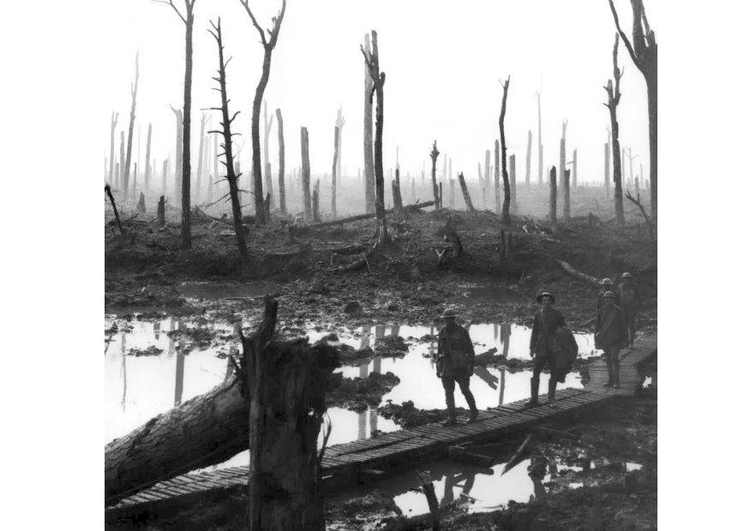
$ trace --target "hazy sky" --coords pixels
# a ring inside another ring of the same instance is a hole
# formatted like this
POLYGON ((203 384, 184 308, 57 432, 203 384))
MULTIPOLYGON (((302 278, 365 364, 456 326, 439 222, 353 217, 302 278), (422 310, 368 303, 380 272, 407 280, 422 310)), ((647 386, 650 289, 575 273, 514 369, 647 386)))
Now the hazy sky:
MULTIPOLYGON (((506 123, 509 154, 516 153, 519 177, 524 178, 527 130, 533 130, 532 178, 536 179, 537 139, 536 91, 542 87, 542 136, 545 148, 545 168, 558 162, 562 118, 568 118, 568 152, 579 148, 579 180, 601 180, 604 148, 609 120, 603 86, 612 75, 612 52, 615 30, 607 0, 437 1, 289 0, 266 91, 270 114, 279 106, 284 114, 288 168, 300 164, 300 125, 309 127, 312 173, 330 172, 336 111, 341 104, 346 120, 342 138, 343 166, 353 175, 362 164, 363 60, 359 47, 367 30, 378 30, 382 72, 386 72, 384 157, 386 171, 395 164, 397 144, 402 173, 420 173, 434 138, 440 150, 452 156, 454 172, 464 171, 468 179, 476 178, 477 164, 499 136, 498 121, 502 92, 499 78, 511 76, 506 123)), ((119 128, 127 127, 135 51, 140 50, 142 68, 136 117, 143 136, 141 151, 144 156, 147 124, 154 126, 152 152, 158 166, 174 149, 174 117, 168 105, 181 106, 184 65, 184 26, 170 7, 147 0, 113 0, 106 14, 108 61, 100 71, 111 108, 102 110, 100 156, 109 155, 109 111, 120 111, 119 128)), ((200 109, 219 104, 218 92, 211 90, 217 64, 217 48, 208 32, 209 20, 222 16, 227 55, 234 56, 227 71, 232 111, 242 111, 237 120, 243 172, 248 170, 251 158, 250 109, 261 67, 262 51, 258 36, 239 0, 197 0, 194 36, 193 113, 194 163, 196 167, 200 109)), ((625 67, 619 111, 621 143, 638 155, 635 171, 649 172, 645 83, 621 43, 618 62, 625 67)), ((281 1, 250 0, 263 27, 270 27, 270 18, 281 7, 281 1)), ((647 1, 649 21, 659 36, 660 5, 647 1)), ((629 34, 631 14, 628 0, 615 1, 629 34)), ((271 160, 276 169, 276 125, 271 135, 271 160)))

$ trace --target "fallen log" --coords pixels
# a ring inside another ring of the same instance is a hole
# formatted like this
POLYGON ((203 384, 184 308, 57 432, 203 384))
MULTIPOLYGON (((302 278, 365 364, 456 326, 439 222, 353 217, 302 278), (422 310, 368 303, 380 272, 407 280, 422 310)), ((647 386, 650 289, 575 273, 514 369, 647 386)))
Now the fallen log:
MULTIPOLYGON (((247 449, 249 441, 249 415, 250 397, 247 385, 247 361, 250 343, 256 336, 267 337, 263 324, 253 336, 243 339, 243 356, 239 363, 234 362, 236 374, 212 390, 154 418, 125 436, 112 441, 105 446, 105 505, 112 505, 121 499, 157 483, 193 470, 218 464, 247 449)), ((322 389, 330 384, 329 375, 337 363, 338 355, 335 348, 323 342, 310 346, 305 338, 291 341, 272 340, 264 350, 263 402, 267 408, 276 408, 285 420, 281 426, 265 420, 264 437, 282 437, 285 441, 287 454, 283 461, 295 466, 300 465, 301 456, 292 455, 300 443, 314 446, 319 426, 315 429, 311 424, 325 409, 322 389), (309 385, 316 386, 304 400, 296 400, 300 392, 309 385), (295 440, 294 433, 304 438, 304 442, 295 440)), ((283 470, 287 477, 277 488, 283 488, 288 496, 296 497, 294 479, 288 470, 283 470)), ((266 443, 262 455, 272 463, 282 462, 271 458, 265 452, 274 453, 273 446, 266 443)), ((267 473, 268 465, 261 463, 262 472, 267 473)), ((307 477, 309 471, 300 469, 300 474, 307 477)))
POLYGON ((566 272, 572 276, 580 280, 599 286, 600 282, 597 278, 577 270, 568 263, 561 260, 557 260, 557 261, 563 269, 566 272))
MULTIPOLYGON (((375 212, 372 213, 362 214, 340 219, 316 223, 308 225, 307 228, 320 228, 353 222, 377 217, 375 212)), ((434 201, 428 201, 406 206, 403 207, 404 212, 413 212, 426 207, 434 205, 434 201)), ((387 214, 392 214, 394 209, 389 209, 384 212, 387 214)))

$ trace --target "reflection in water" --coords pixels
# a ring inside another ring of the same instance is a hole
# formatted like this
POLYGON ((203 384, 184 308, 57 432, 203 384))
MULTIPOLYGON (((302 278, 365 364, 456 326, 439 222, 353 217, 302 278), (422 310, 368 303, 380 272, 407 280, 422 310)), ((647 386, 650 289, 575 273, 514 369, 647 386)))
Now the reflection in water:
POLYGON ((504 403, 505 386, 506 376, 506 371, 505 367, 500 369, 500 383, 499 400, 498 405, 502 406, 504 403))
MULTIPOLYGON (((184 337, 181 333, 180 336, 176 358, 175 379, 175 384, 174 405, 176 406, 180 405, 182 401, 184 382, 184 354, 185 342, 184 337)), ((183 324, 181 320, 178 320, 178 330, 183 331, 183 324)))
POLYGON ((234 366, 231 360, 238 355, 239 350, 235 346, 231 346, 229 351, 229 355, 227 357, 227 361, 226 370, 224 378, 225 382, 229 380, 232 375, 234 371, 234 366))
POLYGON ((154 336, 156 341, 158 342, 160 338, 161 328, 161 323, 160 321, 156 321, 153 325, 154 336))

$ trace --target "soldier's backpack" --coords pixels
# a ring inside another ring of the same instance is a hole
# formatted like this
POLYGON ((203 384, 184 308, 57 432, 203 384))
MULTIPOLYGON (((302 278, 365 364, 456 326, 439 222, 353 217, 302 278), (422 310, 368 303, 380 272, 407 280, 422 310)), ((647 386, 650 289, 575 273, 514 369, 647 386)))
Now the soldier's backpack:
POLYGON ((573 333, 568 327, 561 327, 555 333, 555 337, 560 348, 556 355, 555 366, 558 382, 564 383, 566 374, 571 370, 572 366, 578 355, 578 346, 573 333))

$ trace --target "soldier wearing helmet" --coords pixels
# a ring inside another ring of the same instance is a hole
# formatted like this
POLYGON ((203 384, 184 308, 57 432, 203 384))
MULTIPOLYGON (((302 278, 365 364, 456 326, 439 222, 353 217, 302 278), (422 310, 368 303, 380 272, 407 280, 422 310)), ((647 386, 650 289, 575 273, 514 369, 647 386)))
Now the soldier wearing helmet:
POLYGON ((619 296, 615 290, 613 281, 609 278, 603 278, 600 283, 600 289, 598 293, 597 304, 597 311, 602 307, 604 303, 603 296, 605 292, 610 291, 615 292, 616 299, 616 303, 619 307, 619 296))
POLYGON ((603 295, 603 306, 597 311, 594 340, 596 348, 603 350, 607 364, 608 372, 608 382, 603 386, 619 388, 619 354, 621 349, 628 341, 627 329, 623 310, 616 303, 616 295, 614 291, 606 291, 603 295))
POLYGON ((619 287, 619 295, 620 305, 624 312, 628 333, 628 344, 632 349, 634 341, 636 326, 636 319, 641 300, 639 289, 633 278, 632 274, 625 271, 622 275, 622 281, 619 287))
POLYGON ((561 328, 566 326, 565 320, 560 312, 551 306, 555 303, 555 298, 550 292, 544 291, 537 296, 537 302, 543 306, 534 316, 530 345, 530 354, 534 361, 533 374, 531 380, 531 398, 527 405, 533 406, 538 404, 538 396, 541 372, 548 366, 550 373, 550 378, 548 388, 548 403, 553 407, 555 403, 555 394, 557 382, 556 367, 556 354, 560 349, 555 334, 561 328))
POLYGON ((445 393, 448 417, 444 425, 456 425, 455 401, 454 396, 456 381, 470 409, 469 422, 474 422, 478 416, 478 412, 474 397, 469 388, 469 381, 474 369, 474 348, 468 332, 464 327, 456 323, 457 312, 447 308, 440 317, 446 324, 440 329, 438 339, 437 364, 437 376, 441 378, 445 393))

